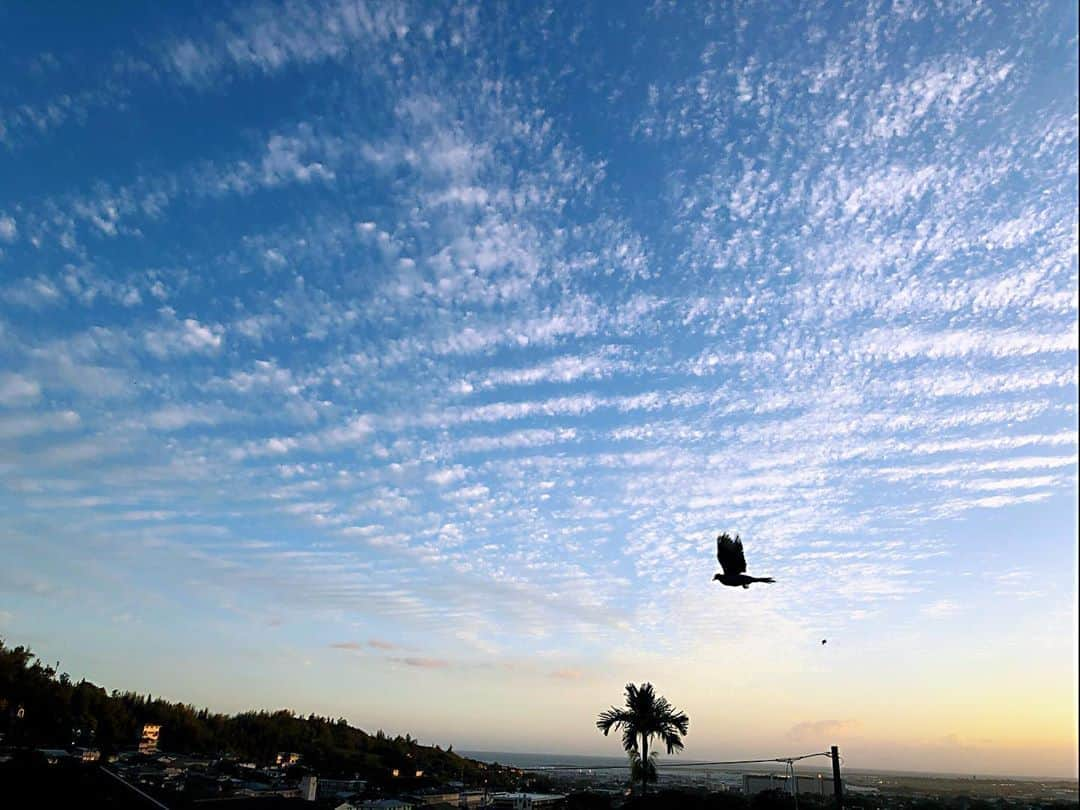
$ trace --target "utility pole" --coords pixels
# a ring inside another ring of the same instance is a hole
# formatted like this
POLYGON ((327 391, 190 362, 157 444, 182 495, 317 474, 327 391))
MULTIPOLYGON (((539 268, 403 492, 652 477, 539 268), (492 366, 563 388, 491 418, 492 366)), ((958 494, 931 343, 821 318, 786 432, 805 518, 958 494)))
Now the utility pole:
POLYGON ((840 771, 840 760, 837 745, 832 745, 831 750, 832 765, 833 773, 834 793, 837 809, 842 810, 844 805, 843 800, 843 788, 840 771))

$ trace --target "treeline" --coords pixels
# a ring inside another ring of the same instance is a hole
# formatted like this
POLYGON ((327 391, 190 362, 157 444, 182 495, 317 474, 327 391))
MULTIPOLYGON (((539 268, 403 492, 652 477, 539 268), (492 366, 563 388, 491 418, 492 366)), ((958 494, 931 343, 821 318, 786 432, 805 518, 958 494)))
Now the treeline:
POLYGON ((486 766, 435 746, 421 746, 409 736, 390 737, 380 731, 372 735, 349 725, 344 718, 299 716, 288 710, 248 712, 226 715, 137 693, 106 690, 86 680, 76 682, 40 660, 25 646, 8 647, 0 638, 0 730, 7 745, 45 747, 89 746, 110 754, 136 746, 143 723, 161 724, 159 748, 167 752, 233 757, 262 765, 273 763, 278 752, 299 752, 303 764, 325 775, 357 776, 381 781, 397 769, 402 779, 414 778, 416 771, 423 771, 424 779, 450 779, 464 776, 472 785, 487 779, 492 786, 506 783, 516 776, 508 770, 486 766))

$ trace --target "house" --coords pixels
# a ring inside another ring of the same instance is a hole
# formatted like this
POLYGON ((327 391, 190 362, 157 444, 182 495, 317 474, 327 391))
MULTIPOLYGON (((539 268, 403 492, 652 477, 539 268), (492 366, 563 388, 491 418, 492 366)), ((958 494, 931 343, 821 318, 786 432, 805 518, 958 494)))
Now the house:
POLYGON ((152 754, 157 751, 162 726, 159 724, 144 724, 141 729, 138 747, 139 754, 152 754))
POLYGON ((366 788, 367 781, 358 779, 328 779, 319 777, 317 792, 319 800, 335 799, 347 799, 353 795, 363 793, 366 788))
POLYGON ((69 759, 72 755, 64 749, 48 749, 42 748, 37 750, 39 754, 43 755, 46 761, 50 765, 54 765, 63 760, 69 759))

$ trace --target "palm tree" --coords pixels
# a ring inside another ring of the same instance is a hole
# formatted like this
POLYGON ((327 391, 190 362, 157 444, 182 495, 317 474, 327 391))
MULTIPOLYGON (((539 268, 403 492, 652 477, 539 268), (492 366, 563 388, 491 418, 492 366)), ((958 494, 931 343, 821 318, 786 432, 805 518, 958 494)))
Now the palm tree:
MULTIPOLYGON (((625 708, 619 709, 612 707, 599 715, 596 725, 606 736, 614 728, 621 728, 624 749, 633 756, 636 752, 640 762, 649 763, 649 743, 654 736, 659 737, 665 745, 669 755, 685 748, 681 738, 688 733, 689 719, 685 713, 679 711, 664 698, 657 696, 651 683, 644 683, 639 687, 631 683, 626 686, 625 708)), ((644 767, 641 771, 643 794, 647 789, 649 767, 644 767)))

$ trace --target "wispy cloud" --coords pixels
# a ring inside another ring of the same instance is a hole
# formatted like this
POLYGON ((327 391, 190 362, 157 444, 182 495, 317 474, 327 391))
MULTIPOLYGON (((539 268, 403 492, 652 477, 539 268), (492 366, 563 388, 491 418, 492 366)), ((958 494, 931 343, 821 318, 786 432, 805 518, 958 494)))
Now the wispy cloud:
POLYGON ((792 726, 787 735, 796 742, 813 742, 817 743, 825 739, 831 739, 843 734, 858 730, 861 724, 857 720, 846 719, 844 720, 829 720, 803 721, 792 726))
POLYGON ((404 657, 394 657, 389 660, 410 667, 425 669, 432 669, 436 670, 450 668, 451 662, 445 659, 410 656, 404 657))

